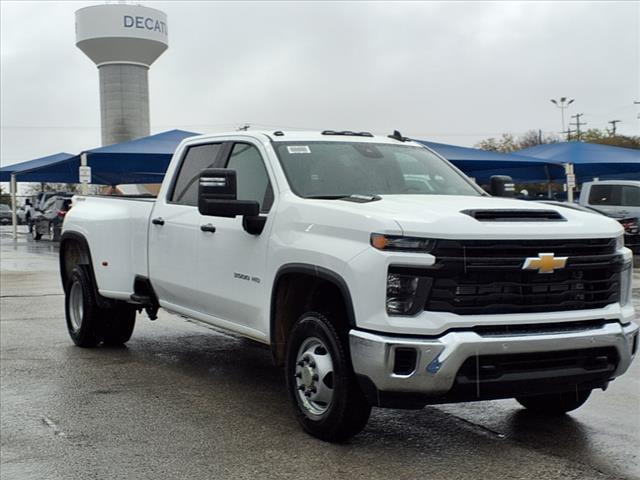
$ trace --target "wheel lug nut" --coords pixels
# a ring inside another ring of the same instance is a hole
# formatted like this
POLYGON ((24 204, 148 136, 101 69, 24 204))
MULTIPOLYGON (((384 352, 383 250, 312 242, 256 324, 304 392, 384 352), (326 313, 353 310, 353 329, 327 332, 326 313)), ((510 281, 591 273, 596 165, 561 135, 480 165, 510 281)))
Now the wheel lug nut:
POLYGON ((297 372, 295 375, 296 378, 301 378, 301 376, 302 376, 300 372, 297 372))
POLYGON ((303 394, 307 397, 310 397, 311 396, 311 392, 307 391, 303 394))
POLYGON ((297 365, 302 367, 303 365, 304 367, 304 363, 303 361, 299 361, 298 360, 297 365))
POLYGON ((311 393, 316 393, 317 391, 316 387, 315 386, 311 386, 313 387, 309 387, 311 388, 309 389, 311 393))
POLYGON ((306 387, 305 385, 300 385, 298 388, 298 390, 303 391, 307 388, 306 387))
POLYGON ((316 367, 316 363, 313 361, 312 360, 309 364, 309 365, 311 368, 315 368, 316 367))
POLYGON ((319 378, 318 374, 314 374, 312 377, 312 380, 317 381, 319 380, 319 378))

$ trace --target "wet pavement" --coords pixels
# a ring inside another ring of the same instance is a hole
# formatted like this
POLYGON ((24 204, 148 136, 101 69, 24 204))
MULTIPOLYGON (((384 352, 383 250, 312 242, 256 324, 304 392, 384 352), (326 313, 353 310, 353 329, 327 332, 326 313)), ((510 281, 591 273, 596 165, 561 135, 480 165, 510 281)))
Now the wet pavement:
MULTIPOLYGON (((345 445, 326 444, 304 434, 293 419, 280 370, 272 366, 268 350, 251 342, 221 334, 201 325, 164 313, 154 323, 139 315, 135 333, 125 348, 81 349, 73 346, 66 333, 55 243, 27 241, 24 235, 15 244, 4 229, 0 232, 0 334, 1 338, 0 469, 1 479, 202 479, 206 478, 387 479, 516 479, 591 479, 640 478, 640 362, 636 362, 627 374, 611 384, 607 392, 596 391, 584 407, 560 419, 548 420, 522 410, 514 400, 507 400, 429 407, 419 411, 375 410, 365 431, 345 445)), ((635 284, 640 287, 640 270, 635 271, 635 284)), ((640 304, 640 289, 635 289, 634 301, 640 304)))

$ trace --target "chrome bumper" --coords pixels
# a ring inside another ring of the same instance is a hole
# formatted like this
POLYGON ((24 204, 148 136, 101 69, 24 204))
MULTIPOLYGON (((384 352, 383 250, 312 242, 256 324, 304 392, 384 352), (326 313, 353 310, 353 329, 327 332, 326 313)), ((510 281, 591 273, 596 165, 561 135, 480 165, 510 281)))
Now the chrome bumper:
POLYGON ((441 337, 433 338, 399 337, 354 330, 350 331, 350 348, 353 367, 356 374, 367 377, 379 391, 392 392, 408 392, 419 393, 434 397, 446 395, 453 386, 457 374, 464 361, 475 355, 487 355, 547 352, 602 347, 615 347, 619 355, 619 363, 611 378, 616 377, 625 372, 635 356, 632 352, 634 337, 638 332, 639 326, 632 322, 624 326, 618 323, 606 323, 601 328, 582 331, 544 334, 504 336, 484 336, 472 331, 462 331, 450 332, 441 337), (409 347, 417 350, 417 367, 410 375, 398 375, 393 373, 395 353, 397 347, 409 347))

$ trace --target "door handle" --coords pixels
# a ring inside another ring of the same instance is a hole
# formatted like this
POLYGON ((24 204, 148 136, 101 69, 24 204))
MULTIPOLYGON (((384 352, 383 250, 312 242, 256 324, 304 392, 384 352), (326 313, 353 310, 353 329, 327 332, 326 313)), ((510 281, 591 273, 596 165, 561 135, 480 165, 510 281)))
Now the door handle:
POLYGON ((152 224, 160 226, 164 225, 165 222, 162 217, 160 217, 152 219, 152 224))
POLYGON ((216 233, 216 227, 211 224, 207 224, 205 225, 201 225, 200 227, 201 231, 206 232, 216 233))

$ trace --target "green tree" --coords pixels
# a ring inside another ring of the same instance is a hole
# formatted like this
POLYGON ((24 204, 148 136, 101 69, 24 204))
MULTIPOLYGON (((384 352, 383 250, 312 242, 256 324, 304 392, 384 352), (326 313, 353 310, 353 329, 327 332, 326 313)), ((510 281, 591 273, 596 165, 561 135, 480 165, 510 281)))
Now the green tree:
POLYGON ((475 147, 480 149, 505 153, 515 152, 522 149, 542 144, 559 142, 561 140, 555 135, 551 134, 543 134, 539 131, 535 130, 531 130, 518 136, 508 133, 503 133, 500 138, 488 138, 477 143, 475 147))
POLYGON ((640 149, 640 136, 612 135, 611 131, 596 129, 590 129, 585 132, 581 132, 581 140, 585 142, 592 143, 602 144, 620 147, 636 149, 640 149))
POLYGON ((64 191, 64 192, 79 193, 80 192, 79 185, 70 183, 51 183, 35 184, 35 183, 30 185, 27 189, 28 195, 33 195, 38 193, 42 191, 48 192, 52 191, 55 192, 64 191))
MULTIPOLYGON (((516 152, 519 150, 542 144, 554 143, 562 141, 557 135, 541 134, 537 130, 532 130, 518 136, 508 133, 502 134, 500 138, 488 138, 476 143, 475 147, 485 150, 496 151, 506 153, 516 152)), ((584 142, 609 145, 627 148, 640 149, 640 136, 635 136, 613 135, 611 131, 598 129, 590 129, 581 133, 580 140, 584 142)), ((570 140, 576 140, 575 132, 570 140)))

